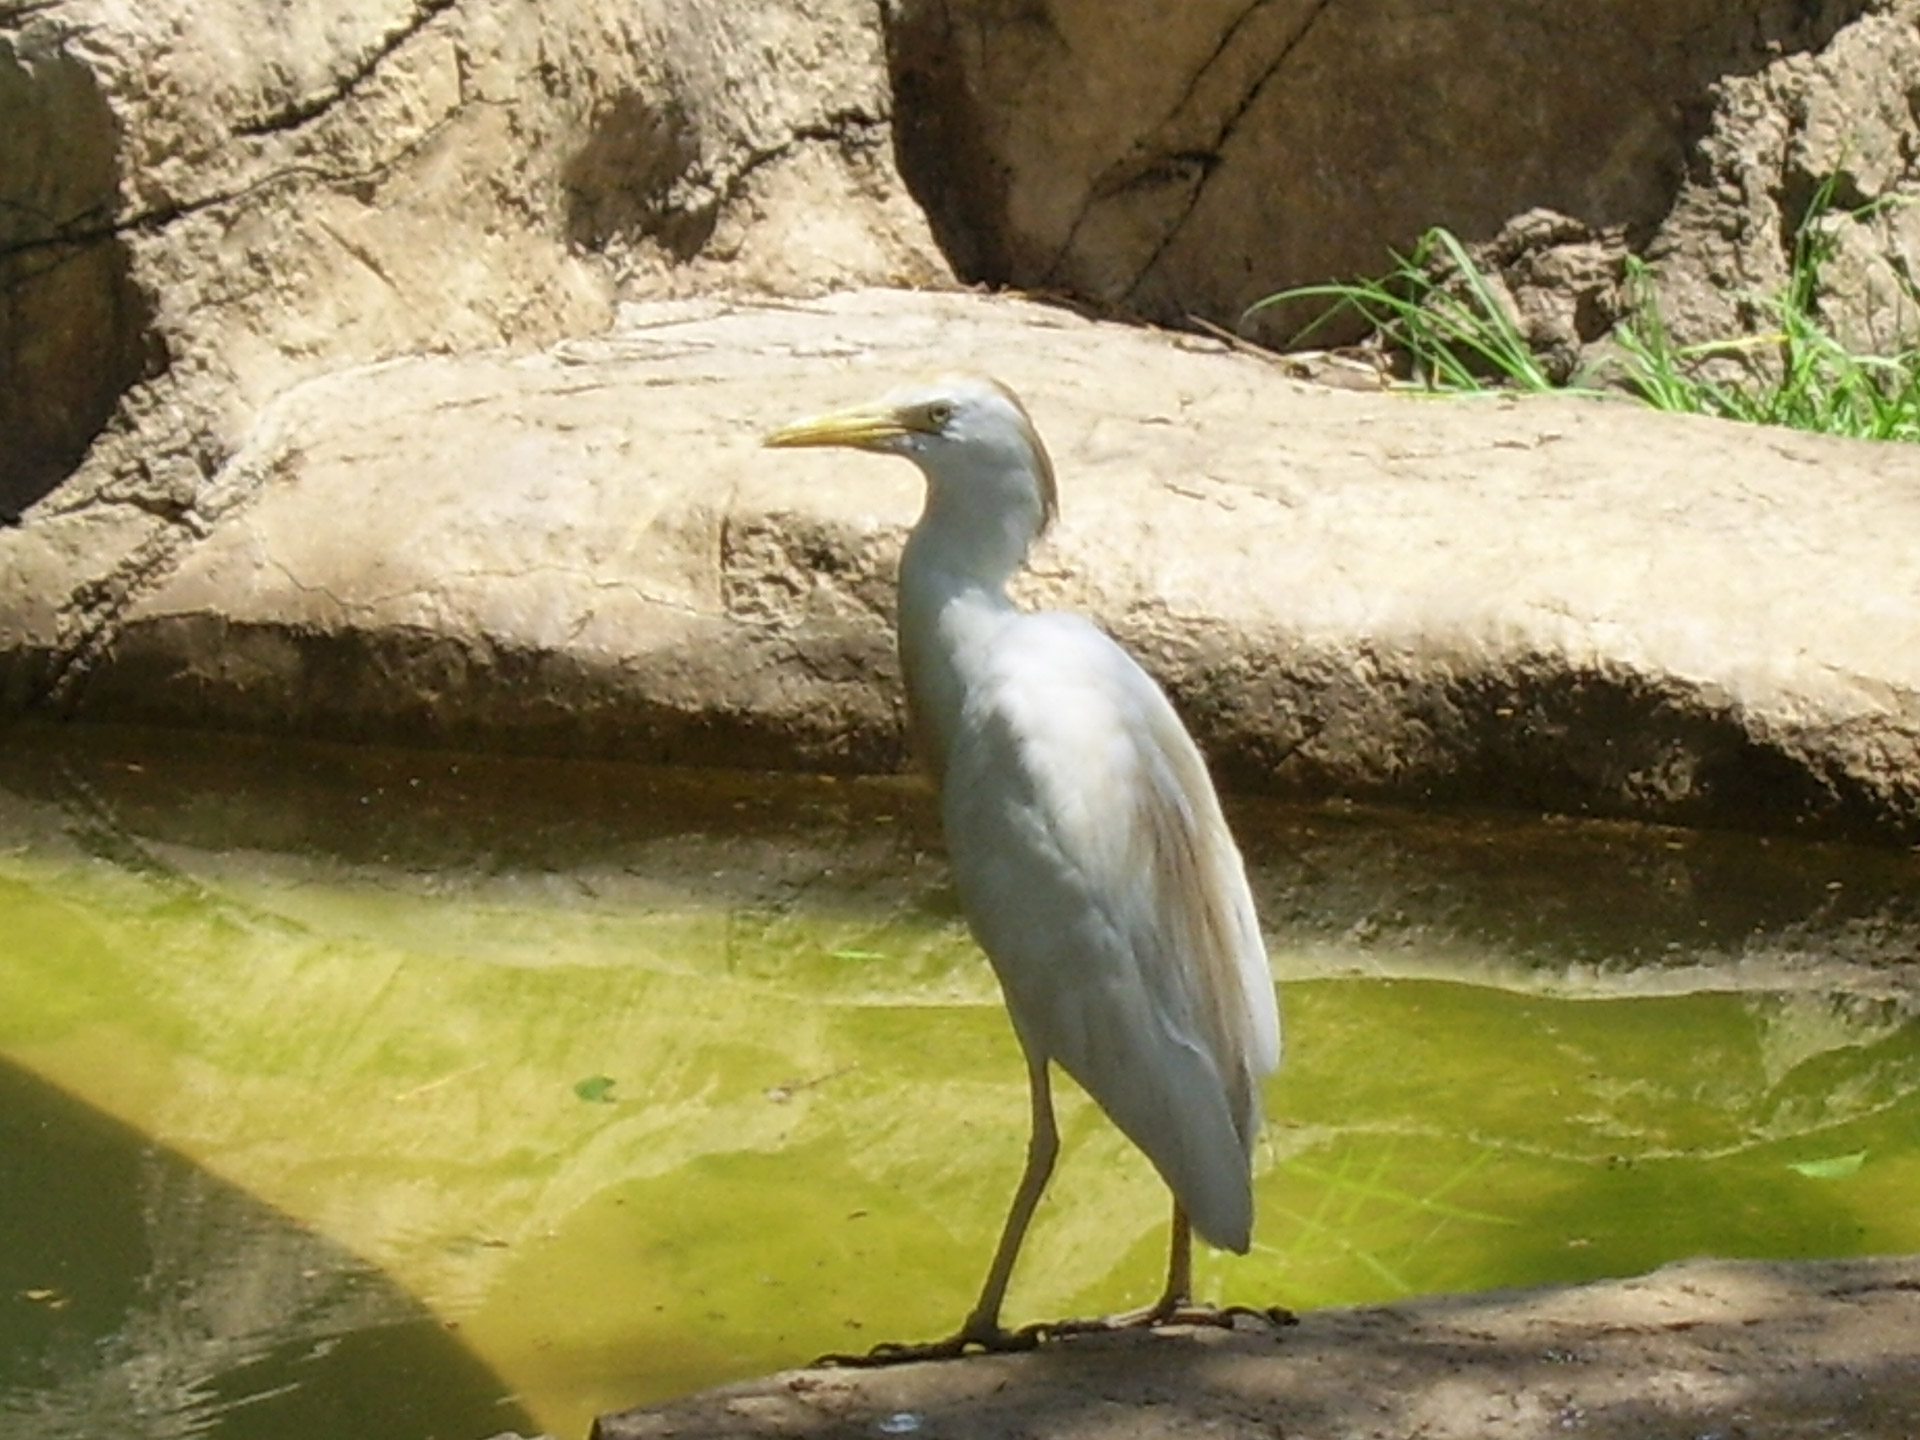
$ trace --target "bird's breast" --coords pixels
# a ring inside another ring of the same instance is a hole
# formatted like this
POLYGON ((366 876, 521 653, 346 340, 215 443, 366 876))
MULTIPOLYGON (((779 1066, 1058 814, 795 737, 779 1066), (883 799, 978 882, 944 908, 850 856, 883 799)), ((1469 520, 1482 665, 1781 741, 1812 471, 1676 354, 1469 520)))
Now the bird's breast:
POLYGON ((915 745, 922 761, 938 784, 944 780, 950 754, 964 725, 967 708, 989 689, 996 656, 1017 613, 1002 594, 914 574, 902 567, 898 645, 915 745))

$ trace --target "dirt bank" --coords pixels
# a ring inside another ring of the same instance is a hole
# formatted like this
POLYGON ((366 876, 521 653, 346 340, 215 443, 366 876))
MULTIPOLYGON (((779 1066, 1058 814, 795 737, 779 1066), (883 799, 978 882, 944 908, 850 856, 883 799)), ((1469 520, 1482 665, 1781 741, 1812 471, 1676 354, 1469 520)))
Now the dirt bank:
POLYGON ((698 1437, 915 1437, 919 1440, 999 1440, 1016 1435, 1118 1440, 1205 1436, 1221 1440, 1532 1440, 1571 1436, 1594 1440, 1790 1440, 1800 1437, 1906 1440, 1920 1434, 1920 1257, 1840 1263, 1768 1264, 1699 1261, 1667 1267, 1645 1277, 1578 1287, 1426 1299, 1392 1307, 1318 1311, 1283 1330, 1135 1333, 1074 1340, 1032 1353, 874 1371, 799 1370, 601 1419, 594 1440, 694 1440, 698 1437))

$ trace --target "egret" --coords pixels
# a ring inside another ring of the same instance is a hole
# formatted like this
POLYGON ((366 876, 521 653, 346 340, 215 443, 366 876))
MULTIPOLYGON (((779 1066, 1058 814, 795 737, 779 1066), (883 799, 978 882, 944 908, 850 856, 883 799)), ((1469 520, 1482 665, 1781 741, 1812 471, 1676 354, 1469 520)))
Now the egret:
POLYGON ((924 473, 926 500, 899 562, 898 644, 917 747, 939 790, 944 832, 962 912, 997 975, 1026 1063, 1032 1114, 1027 1160, 978 1300, 956 1335, 933 1345, 881 1347, 875 1358, 917 1358, 1036 1344, 1039 1333, 1205 1317, 1191 1307, 1191 1233, 1237 1254, 1249 1250, 1253 1216, 1250 1155, 1261 1121, 1261 1080, 1280 1063, 1279 1008, 1243 866, 1202 757, 1163 691, 1119 645, 1082 616, 1017 609, 1005 588, 1057 514, 1053 466, 1025 408, 1009 389, 987 376, 960 375, 892 392, 874 404, 798 421, 766 437, 768 447, 838 446, 907 457, 924 473), (1155 1167, 1174 1195, 1166 1287, 1157 1303, 1130 1316, 1006 1331, 999 1320, 1008 1280, 1059 1150, 1049 1071, 1055 1064, 1084 1088, 1155 1167))

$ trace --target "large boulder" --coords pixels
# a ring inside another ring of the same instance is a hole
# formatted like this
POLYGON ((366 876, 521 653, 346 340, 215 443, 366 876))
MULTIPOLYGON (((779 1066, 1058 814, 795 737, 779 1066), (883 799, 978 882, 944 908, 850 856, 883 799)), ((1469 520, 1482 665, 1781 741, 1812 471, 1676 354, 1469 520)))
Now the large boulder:
MULTIPOLYGON (((40 0, 0 8, 0 476, 0 521, 79 471, 54 507, 106 502, 163 520, 190 515, 262 403, 315 373, 411 352, 535 347, 602 328, 616 297, 815 292, 841 284, 950 284, 953 275, 1055 291, 1164 322, 1238 324, 1248 303, 1286 286, 1380 271, 1387 251, 1442 223, 1488 252, 1562 371, 1622 313, 1621 264, 1630 248, 1650 253, 1679 339, 1710 339, 1760 324, 1810 196, 1832 176, 1840 207, 1880 206, 1866 217, 1839 217, 1825 298, 1847 337, 1884 347, 1908 332, 1915 244, 1912 91, 1920 76, 1920 0, 1618 0, 1433 7, 1397 0, 1192 5, 1131 13, 1081 0, 1043 0, 1010 12, 988 0, 807 0, 379 1, 265 0, 40 0)), ((1259 339, 1284 340, 1312 311, 1296 305, 1243 322, 1259 339)))
POLYGON ((801 305, 639 305, 609 335, 532 357, 422 358, 342 371, 289 389, 209 487, 207 532, 138 570, 84 615, 43 599, 67 594, 91 513, 48 519, 0 539, 4 682, 16 697, 83 716, 752 766, 866 770, 907 763, 890 632, 893 560, 919 498, 909 466, 841 452, 765 452, 757 437, 781 420, 880 391, 902 373, 963 365, 995 370, 1027 395, 1064 479, 1064 520, 1023 587, 1028 601, 1092 610, 1165 680, 1227 780, 1266 790, 1466 801, 1920 841, 1920 457, 1920 453, 1572 400, 1441 402, 1314 388, 1223 344, 1079 319, 1040 306, 990 297, 864 292, 801 305))
POLYGON ((113 0, 58 0, 0 8, 0 428, 0 502, 16 509, 40 498, 94 448, 57 509, 103 500, 174 517, 189 513, 262 404, 294 383, 332 369, 412 352, 536 347, 605 327, 620 284, 811 291, 846 283, 924 283, 947 274, 920 217, 894 178, 887 143, 890 106, 878 17, 860 1, 550 0, 389 0, 346 6, 334 0, 171 0, 128 7, 113 0))
MULTIPOLYGON (((1482 800, 1911 838, 1915 829, 1908 456, 1576 406, 1446 409, 1293 388, 1256 358, 1014 304, 861 296, 823 307, 699 316, 640 309, 601 341, 621 296, 819 292, 854 283, 950 284, 936 234, 964 273, 1045 285, 1170 319, 1222 319, 1274 285, 1367 268, 1381 245, 1437 221, 1491 235, 1506 279, 1568 363, 1616 309, 1621 247, 1650 235, 1677 326, 1710 332, 1771 276, 1816 178, 1839 174, 1843 204, 1907 195, 1920 0, 1453 7, 1285 4, 1155 11, 1151 26, 1076 0, 1027 5, 696 0, 435 0, 340 9, 333 0, 51 0, 0 10, 0 478, 0 515, 32 502, 26 528, 0 532, 0 708, 752 763, 864 768, 904 763, 885 624, 891 547, 912 503, 910 480, 806 485, 775 505, 767 479, 822 465, 751 452, 753 428, 904 368, 968 359, 1028 389, 1087 490, 1035 592, 1098 610, 1167 678, 1236 782, 1307 791, 1482 800), (608 548, 638 502, 651 518, 639 549, 608 548)), ((1860 320, 1868 342, 1904 325, 1899 261, 1917 211, 1890 204, 1837 228, 1835 272, 1886 302, 1860 320)))
MULTIPOLYGON (((60 508, 98 500, 185 515, 266 399, 325 369, 411 352, 534 347, 603 327, 614 299, 714 292, 817 293, 828 286, 985 280, 1056 291, 1165 322, 1238 323, 1248 303, 1286 286, 1369 273, 1434 223, 1489 245, 1523 215, 1556 215, 1504 247, 1511 285, 1549 293, 1550 347, 1590 345, 1620 312, 1619 264, 1629 248, 1650 251, 1681 339, 1711 338, 1765 321, 1754 305, 1784 273, 1794 223, 1827 176, 1843 208, 1912 197, 1920 0, 1617 0, 1434 7, 1398 0, 1191 5, 1130 12, 1082 0, 1043 0, 1010 12, 990 1, 558 0, 532 7, 488 0, 266 3, 262 0, 38 0, 0 9, 0 428, 0 516, 36 501, 80 465, 60 508), (1594 254, 1537 261, 1532 250, 1571 235, 1594 254)), ((1828 296, 1845 332, 1883 344, 1909 320, 1915 209, 1892 203, 1840 229, 1828 296)), ((1262 340, 1285 339, 1311 310, 1279 307, 1245 323, 1262 340)))
MULTIPOLYGON (((1715 107, 1720 87, 1788 68, 1878 6, 1866 0, 1789 4, 1768 0, 1500 0, 1450 7, 1409 0, 1116 7, 1093 0, 1040 0, 1011 12, 990 0, 909 0, 891 37, 903 171, 964 272, 1016 286, 1062 290, 1167 324, 1198 315, 1231 325, 1252 302, 1287 287, 1382 273, 1390 246, 1406 250, 1427 227, 1443 224, 1473 243, 1490 240, 1515 216, 1546 208, 1621 243, 1643 244, 1665 221, 1699 163, 1694 148, 1710 130, 1719 149, 1751 149, 1744 104, 1715 107)), ((1895 153, 1917 125, 1903 105, 1876 103, 1858 110, 1865 146, 1895 153)), ((1249 319, 1245 333, 1284 342, 1317 308, 1298 304, 1249 319)), ((1915 6, 1903 3, 1855 47, 1868 55, 1914 25, 1915 6)), ((1899 73, 1853 77, 1850 94, 1899 100, 1899 73)), ((1767 121, 1782 136, 1798 128, 1794 112, 1777 106, 1767 121)), ((1790 80, 1761 80, 1763 94, 1792 93, 1790 80)), ((1763 219, 1769 197, 1736 197, 1763 219)))

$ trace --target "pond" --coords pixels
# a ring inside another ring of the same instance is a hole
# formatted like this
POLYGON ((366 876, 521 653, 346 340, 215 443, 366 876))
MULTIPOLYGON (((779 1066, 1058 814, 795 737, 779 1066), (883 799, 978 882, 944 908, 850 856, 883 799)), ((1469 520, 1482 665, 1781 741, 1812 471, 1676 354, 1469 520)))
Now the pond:
MULTIPOLYGON (((974 1295, 1024 1154, 1023 1070, 989 973, 957 920, 929 795, 914 783, 695 773, 114 731, 12 729, 0 742, 0 1430, 37 1436, 479 1438, 507 1429, 581 1437, 596 1414, 847 1349, 947 1333, 974 1295)), ((1250 1257, 1198 1254, 1197 1287, 1213 1299, 1297 1308, 1631 1273, 1686 1255, 1833 1256, 1920 1249, 1919 872, 1910 854, 1531 818, 1402 814, 1242 801, 1229 806, 1251 861, 1291 1045, 1256 1161, 1260 1218, 1250 1257)), ((1114 1309, 1152 1298, 1161 1273, 1166 1197, 1149 1169, 1075 1090, 1060 1087, 1064 1155, 1010 1293, 1010 1320, 1114 1309)))

